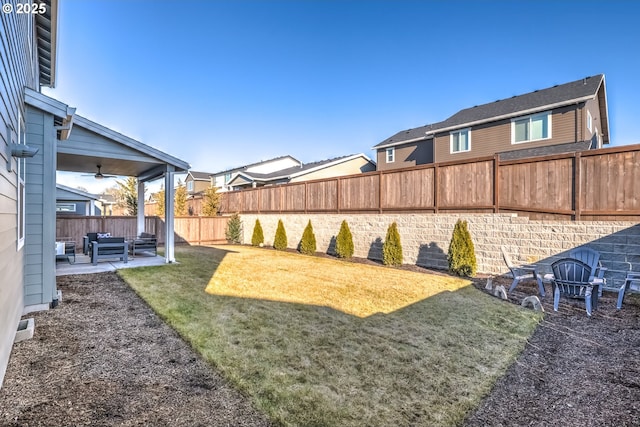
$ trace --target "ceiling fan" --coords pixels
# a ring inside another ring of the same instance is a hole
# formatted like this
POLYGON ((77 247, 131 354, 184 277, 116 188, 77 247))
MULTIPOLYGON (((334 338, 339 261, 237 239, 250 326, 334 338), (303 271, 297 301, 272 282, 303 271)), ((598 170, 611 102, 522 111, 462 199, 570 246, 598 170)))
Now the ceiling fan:
POLYGON ((98 170, 96 174, 92 174, 84 175, 85 176, 94 176, 94 178, 98 179, 111 178, 115 178, 118 176, 112 175, 106 175, 102 174, 101 169, 101 165, 99 164, 97 165, 96 165, 98 170))

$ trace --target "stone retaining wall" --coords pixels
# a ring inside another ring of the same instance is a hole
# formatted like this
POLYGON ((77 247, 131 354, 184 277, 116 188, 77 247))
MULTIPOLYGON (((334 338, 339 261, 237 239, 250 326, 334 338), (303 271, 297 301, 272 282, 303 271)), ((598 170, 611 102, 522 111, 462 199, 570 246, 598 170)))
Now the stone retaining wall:
POLYGON ((347 220, 353 236, 355 251, 354 256, 382 260, 382 246, 388 226, 393 222, 397 222, 402 241, 404 262, 431 268, 447 269, 446 256, 454 225, 458 219, 467 220, 475 247, 479 273, 502 274, 508 272, 500 252, 500 246, 505 245, 515 263, 539 263, 548 273, 550 264, 574 248, 585 244, 600 252, 603 266, 608 268, 606 278, 623 278, 628 270, 640 271, 640 224, 633 222, 585 222, 532 220, 512 214, 261 214, 242 214, 244 242, 250 244, 255 220, 259 218, 264 231, 265 245, 272 245, 278 219, 282 219, 287 233, 289 248, 296 248, 307 222, 311 220, 317 241, 318 251, 333 253, 334 240, 343 220, 347 220))

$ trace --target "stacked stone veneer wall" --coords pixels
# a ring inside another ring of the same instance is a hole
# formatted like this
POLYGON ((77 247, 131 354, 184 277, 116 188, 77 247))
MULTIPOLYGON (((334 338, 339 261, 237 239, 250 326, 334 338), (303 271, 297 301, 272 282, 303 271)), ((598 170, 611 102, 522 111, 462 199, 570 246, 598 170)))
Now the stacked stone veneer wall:
POLYGON ((567 255, 569 250, 585 244, 601 253, 602 265, 608 268, 605 278, 623 278, 629 270, 640 271, 640 224, 632 222, 599 222, 541 221, 510 214, 253 214, 242 214, 244 243, 250 244, 255 220, 259 219, 263 227, 266 245, 272 245, 278 220, 282 218, 287 234, 289 248, 296 248, 307 223, 311 219, 317 241, 318 251, 333 253, 336 235, 343 220, 347 220, 353 235, 355 256, 382 260, 382 246, 388 226, 393 222, 397 222, 403 245, 404 262, 431 268, 444 269, 448 268, 446 256, 454 225, 458 219, 467 220, 475 247, 479 273, 502 274, 508 272, 500 251, 501 244, 506 247, 514 263, 537 263, 543 267, 543 271, 550 272, 550 266, 553 261, 567 255))

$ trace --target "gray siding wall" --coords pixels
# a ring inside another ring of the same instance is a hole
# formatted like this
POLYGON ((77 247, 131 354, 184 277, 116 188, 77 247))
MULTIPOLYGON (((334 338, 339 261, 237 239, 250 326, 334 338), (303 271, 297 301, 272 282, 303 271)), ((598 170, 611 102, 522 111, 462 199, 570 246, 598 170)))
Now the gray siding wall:
POLYGON ((429 164, 434 162, 434 158, 433 139, 429 139, 411 143, 395 146, 395 158, 393 163, 387 163, 386 154, 386 147, 377 151, 377 170, 388 170, 411 167, 420 165, 429 164))
POLYGON ((56 132, 54 128, 53 116, 28 106, 27 121, 27 145, 39 148, 39 153, 28 162, 26 181, 26 208, 27 212, 25 246, 26 252, 25 275, 25 291, 24 302, 25 306, 48 304, 53 300, 56 294, 55 279, 55 254, 54 247, 44 246, 43 242, 55 242, 55 200, 44 196, 55 194, 55 164, 56 132))
MULTIPOLYGON (((0 18, 0 155, 1 159, 0 176, 0 269, 1 273, 0 278, 0 385, 1 387, 18 323, 23 309, 23 249, 18 249, 17 240, 17 176, 15 170, 8 172, 5 166, 6 158, 6 144, 13 138, 17 143, 17 133, 6 130, 8 126, 17 131, 20 127, 20 116, 24 118, 23 88, 27 86, 38 90, 38 79, 35 46, 32 34, 33 16, 1 13, 0 18)), ((11 165, 16 166, 15 159, 11 165)))

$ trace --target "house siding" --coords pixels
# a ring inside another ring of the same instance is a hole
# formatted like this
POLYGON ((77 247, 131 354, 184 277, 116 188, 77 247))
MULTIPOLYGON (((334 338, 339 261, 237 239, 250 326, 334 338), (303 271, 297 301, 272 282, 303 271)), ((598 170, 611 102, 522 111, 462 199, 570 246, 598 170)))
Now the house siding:
POLYGON ((399 145, 395 146, 395 158, 393 163, 387 163, 386 158, 386 147, 377 151, 377 170, 389 170, 412 167, 414 166, 433 163, 434 161, 433 139, 428 139, 406 144, 399 145))
POLYGON ((24 301, 25 307, 49 304, 56 298, 55 273, 55 253, 53 245, 49 250, 44 250, 43 242, 55 240, 55 200, 44 195, 56 193, 55 180, 56 161, 55 157, 56 143, 56 134, 53 116, 28 106, 27 121, 27 144, 38 148, 39 152, 29 161, 26 178, 26 208, 27 214, 25 243, 26 253, 25 272, 27 276, 25 282, 25 294, 24 301))
POLYGON ((596 97, 595 99, 588 101, 585 106, 582 117, 583 123, 582 130, 584 134, 584 140, 592 140, 592 148, 601 148, 598 144, 597 135, 596 137, 595 130, 597 129, 599 133, 602 133, 603 129, 601 121, 600 112, 600 107, 599 102, 596 97), (592 128, 590 132, 587 126, 587 112, 591 112, 592 122, 592 128))
POLYGON ((17 239, 17 175, 15 169, 16 161, 12 159, 12 170, 10 173, 4 165, 6 158, 5 149, 9 138, 17 142, 17 134, 7 129, 7 125, 16 130, 20 129, 19 116, 24 117, 23 89, 25 86, 37 89, 39 85, 35 46, 35 42, 32 38, 33 16, 12 14, 0 14, 0 124, 0 140, 3 165, 0 169, 0 270, 2 274, 0 278, 0 388, 3 381, 18 323, 22 313, 24 302, 24 247, 18 250, 17 239))
POLYGON ((552 125, 551 138, 546 140, 513 144, 511 142, 511 118, 479 125, 471 127, 471 150, 467 152, 455 153, 450 153, 450 131, 435 134, 435 162, 442 162, 464 160, 478 157, 489 156, 501 152, 581 141, 581 133, 575 131, 580 128, 581 117, 580 106, 573 105, 553 110, 551 119, 552 125))

